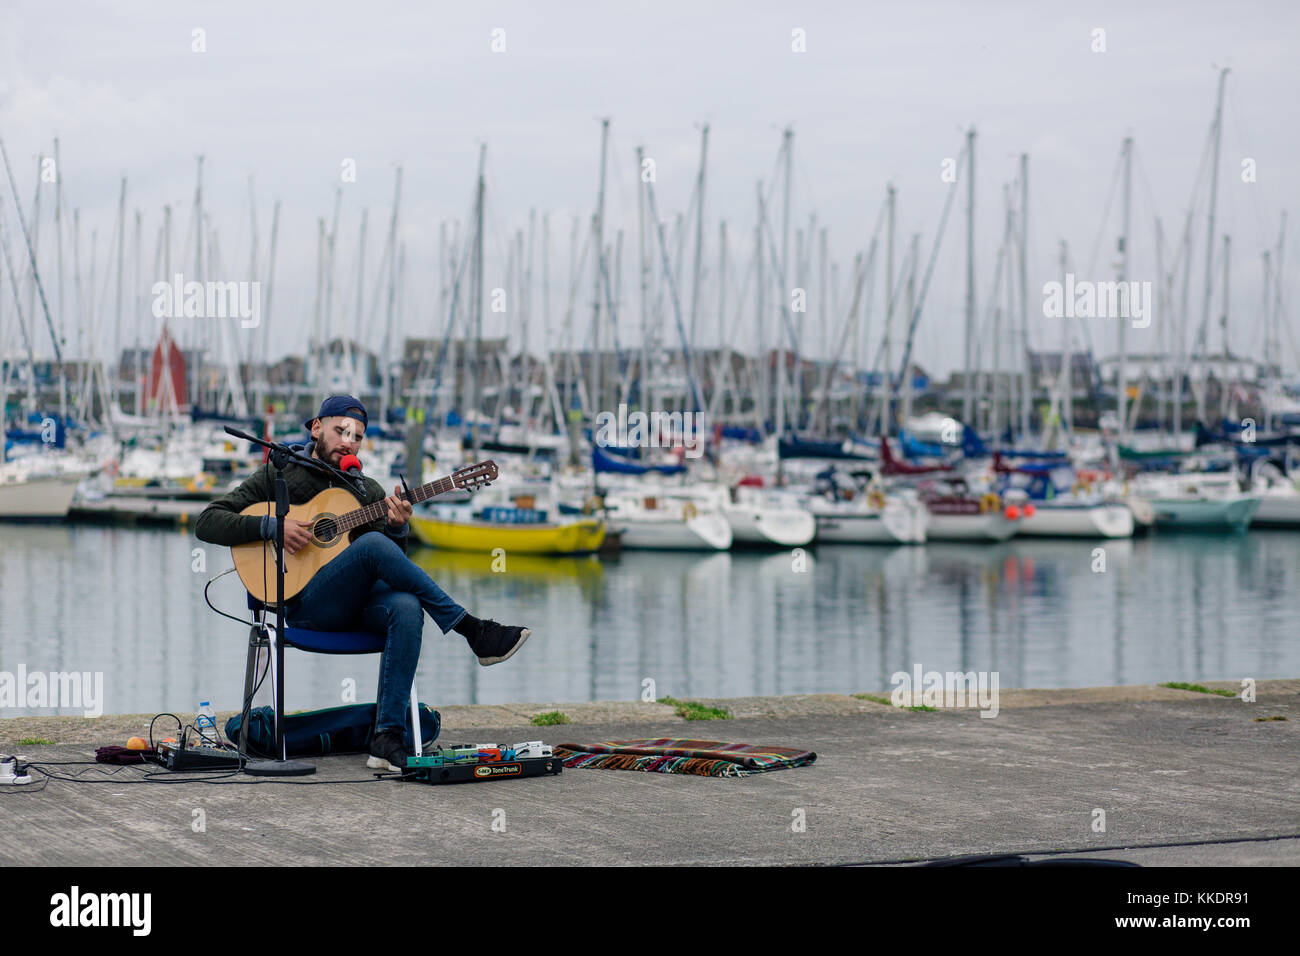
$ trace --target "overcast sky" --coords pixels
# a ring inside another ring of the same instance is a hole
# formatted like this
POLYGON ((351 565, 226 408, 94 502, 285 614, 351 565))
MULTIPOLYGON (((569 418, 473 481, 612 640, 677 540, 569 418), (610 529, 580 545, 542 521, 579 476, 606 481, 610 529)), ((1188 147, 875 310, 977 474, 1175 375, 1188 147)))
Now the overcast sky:
MULTIPOLYGON (((1276 244, 1282 209, 1290 210, 1283 295, 1295 315, 1300 68, 1291 45, 1300 33, 1300 5, 1286 2, 1023 3, 963 2, 778 4, 761 2, 547 3, 276 3, 58 4, 9 1, 0 20, 0 127, 30 220, 39 156, 59 137, 65 202, 82 213, 82 271, 89 270, 91 228, 98 229, 96 294, 102 322, 112 322, 112 288, 103 284, 121 177, 128 177, 128 215, 143 213, 145 286, 154 282, 153 255, 164 204, 173 204, 177 258, 190 216, 197 155, 205 155, 205 204, 221 242, 222 279, 249 279, 249 175, 253 175, 264 264, 273 202, 282 203, 271 325, 271 355, 302 351, 312 327, 318 218, 330 217, 344 159, 356 159, 356 182, 344 183, 337 254, 334 332, 353 329, 360 212, 369 209, 367 301, 388 229, 395 166, 404 167, 400 235, 406 244, 405 334, 438 335, 436 258, 440 222, 463 218, 471 207, 479 145, 487 143, 487 285, 503 285, 506 243, 534 211, 550 218, 552 342, 567 305, 570 235, 575 216, 585 229, 596 204, 601 116, 611 117, 606 238, 626 229, 620 342, 637 342, 635 147, 657 160, 656 194, 665 225, 687 208, 698 165, 700 124, 709 123, 701 344, 716 342, 718 219, 730 230, 727 301, 739 302, 739 280, 753 248, 757 181, 771 182, 784 126, 795 129, 792 220, 826 227, 842 288, 832 330, 844 322, 853 257, 866 249, 889 180, 898 188, 898 264, 914 231, 928 257, 949 185, 940 179, 943 159, 958 156, 967 126, 977 128, 976 291, 982 323, 1003 228, 1002 186, 1014 180, 1019 153, 1030 154, 1030 336, 1034 347, 1057 347, 1061 325, 1042 316, 1042 284, 1058 275, 1059 240, 1068 241, 1076 275, 1112 279, 1120 197, 1102 217, 1123 137, 1134 136, 1132 278, 1155 279, 1155 217, 1171 246, 1181 236, 1213 113, 1218 67, 1229 66, 1216 234, 1232 233, 1232 350, 1261 355, 1262 251, 1276 244), (1245 158, 1255 160, 1256 182, 1241 182, 1245 158), (796 29, 806 37, 806 52, 792 50, 796 29), (205 52, 194 52, 194 29, 202 29, 205 52)), ((917 359, 939 373, 961 365, 965 263, 965 191, 953 209, 917 339, 917 359)), ((1192 319, 1199 324, 1204 290, 1205 188, 1193 229, 1192 319)), ((51 189, 42 196, 41 269, 53 299, 56 280, 51 189)), ((807 349, 822 354, 816 279, 810 283, 807 349)), ((537 236, 533 347, 542 343, 541 236, 537 236)), ((1162 324, 1128 333, 1129 349, 1154 352, 1162 324)), ((1090 328, 1099 352, 1112 352, 1116 322, 1096 319, 1090 328)), ((0 191, 11 253, 21 249, 7 184, 0 191)), ((754 345, 752 314, 735 332, 728 314, 726 338, 740 348, 754 345)), ((578 293, 577 335, 588 329, 590 276, 578 293)), ((5 350, 18 342, 5 276, 5 350)), ((1216 270, 1211 347, 1218 349, 1221 284, 1216 270)), ((1282 339, 1286 365, 1300 365, 1294 329, 1282 339)), ((883 321, 877 304, 863 349, 873 351, 883 321)), ((484 332, 497 335, 514 316, 487 314, 484 332)), ((377 346, 381 327, 364 333, 377 346)))

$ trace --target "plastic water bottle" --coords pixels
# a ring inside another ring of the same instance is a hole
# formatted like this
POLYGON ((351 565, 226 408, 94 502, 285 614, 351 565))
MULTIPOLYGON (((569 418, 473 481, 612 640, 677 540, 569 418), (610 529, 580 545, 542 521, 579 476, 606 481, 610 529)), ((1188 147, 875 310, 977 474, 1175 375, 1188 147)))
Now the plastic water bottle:
POLYGON ((200 745, 213 742, 217 739, 215 717, 215 713, 209 701, 205 699, 200 701, 198 711, 195 722, 195 726, 200 736, 200 745))

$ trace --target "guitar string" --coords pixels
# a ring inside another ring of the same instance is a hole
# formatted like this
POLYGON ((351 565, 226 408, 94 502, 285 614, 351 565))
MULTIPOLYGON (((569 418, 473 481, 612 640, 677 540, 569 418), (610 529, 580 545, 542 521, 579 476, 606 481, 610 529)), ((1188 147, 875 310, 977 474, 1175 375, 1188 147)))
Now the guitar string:
MULTIPOLYGON (((378 519, 386 514, 387 506, 385 501, 379 501, 347 513, 334 519, 339 533, 345 532, 378 519)), ((455 486, 453 475, 412 489, 411 499, 412 505, 452 490, 455 486), (429 493, 424 495, 425 489, 429 489, 429 493)), ((472 478, 466 484, 482 483, 480 479, 472 478)))

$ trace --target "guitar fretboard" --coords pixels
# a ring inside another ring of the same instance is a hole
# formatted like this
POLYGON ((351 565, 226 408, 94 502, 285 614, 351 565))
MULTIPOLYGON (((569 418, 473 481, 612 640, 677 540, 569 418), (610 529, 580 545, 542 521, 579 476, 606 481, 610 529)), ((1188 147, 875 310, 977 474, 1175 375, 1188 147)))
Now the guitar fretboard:
MULTIPOLYGON (((343 532, 368 524, 376 520, 387 516, 387 506, 385 501, 379 501, 342 515, 336 519, 338 531, 343 532)), ((409 497, 403 492, 397 496, 416 504, 452 490, 455 486, 450 476, 413 488, 409 497)))

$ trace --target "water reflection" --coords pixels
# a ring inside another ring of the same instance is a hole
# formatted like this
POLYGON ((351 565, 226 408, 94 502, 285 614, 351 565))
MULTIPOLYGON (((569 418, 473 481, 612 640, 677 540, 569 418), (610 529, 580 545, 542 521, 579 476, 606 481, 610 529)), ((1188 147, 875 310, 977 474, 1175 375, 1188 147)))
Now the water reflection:
MULTIPOLYGON (((423 698, 433 703, 637 699, 652 679, 656 696, 717 696, 886 690, 895 670, 997 670, 1002 686, 1059 687, 1225 678, 1296 676, 1300 660, 1294 629, 1300 537, 1283 530, 1230 536, 1184 535, 1103 542, 1016 539, 993 546, 946 543, 894 548, 825 546, 796 554, 626 552, 614 558, 505 555, 505 572, 494 572, 491 557, 416 549, 411 557, 473 613, 534 628, 534 636, 518 660, 481 668, 460 637, 427 624, 418 680, 423 698)), ((202 545, 185 531, 94 527, 0 525, 0 670, 104 671, 107 712, 192 711, 202 695, 226 710, 238 706, 247 630, 207 609, 201 594, 208 579, 231 565, 228 549, 202 545)), ((290 652, 286 672, 291 707, 334 706, 348 677, 367 696, 376 684, 378 656, 340 658, 290 652)), ((213 602, 236 617, 246 617, 242 584, 231 574, 212 586, 213 602)))

